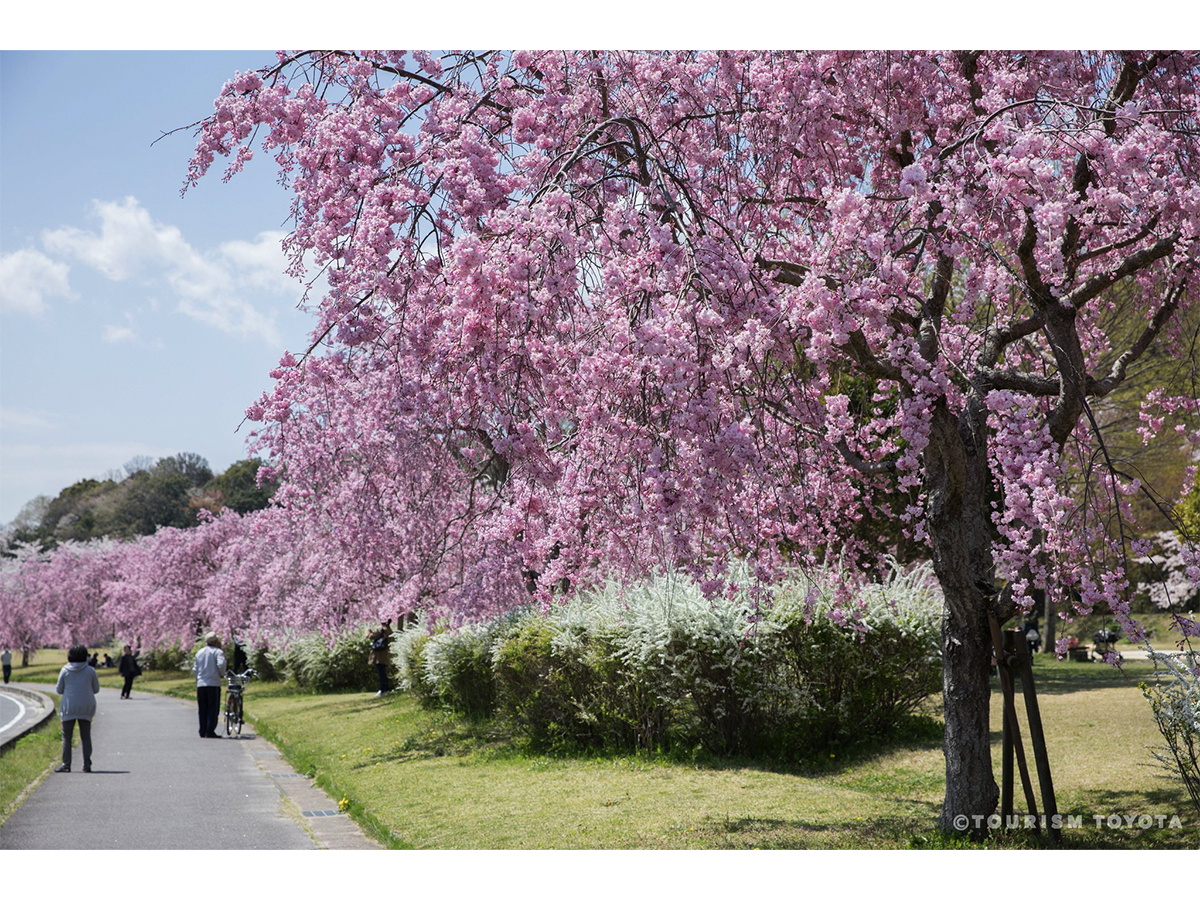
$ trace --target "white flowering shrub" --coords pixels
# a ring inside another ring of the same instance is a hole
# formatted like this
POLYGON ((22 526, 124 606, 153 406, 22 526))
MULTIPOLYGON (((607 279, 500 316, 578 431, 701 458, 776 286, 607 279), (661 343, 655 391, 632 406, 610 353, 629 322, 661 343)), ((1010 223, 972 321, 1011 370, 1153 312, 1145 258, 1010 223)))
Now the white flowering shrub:
POLYGON ((492 670, 492 647, 498 633, 508 628, 507 620, 469 624, 452 631, 443 631, 433 634, 424 642, 421 664, 422 676, 429 687, 431 697, 440 704, 464 715, 479 717, 489 716, 494 712, 495 686, 492 670))
POLYGON ((836 608, 833 598, 845 575, 834 568, 764 591, 743 573, 733 578, 730 591, 709 599, 690 578, 670 573, 633 586, 610 584, 540 615, 527 614, 497 636, 492 655, 499 707, 538 744, 662 748, 702 746, 715 754, 791 754, 836 742, 884 733, 940 684, 939 630, 941 603, 927 568, 907 573, 897 566, 886 583, 864 589, 848 611, 836 608))
POLYGON ((511 629, 522 613, 514 612, 499 618, 467 624, 451 630, 443 620, 432 620, 423 614, 417 614, 409 624, 394 635, 391 644, 392 660, 397 670, 399 689, 412 692, 423 705, 433 708, 447 708, 472 717, 489 717, 494 711, 495 681, 492 669, 493 648, 499 636, 511 629))
POLYGON ((396 667, 397 683, 401 690, 414 692, 417 697, 422 699, 422 687, 425 683, 425 645, 430 639, 432 625, 424 613, 418 613, 413 621, 392 634, 390 648, 392 665, 396 667))
POLYGON ((376 686, 376 671, 369 663, 370 645, 366 629, 361 628, 337 636, 332 640, 316 632, 289 640, 278 649, 266 651, 266 657, 276 673, 287 676, 300 686, 319 691, 368 690, 376 686))
POLYGON ((1196 812, 1200 818, 1200 652, 1192 650, 1181 653, 1156 651, 1147 644, 1150 658, 1155 662, 1155 684, 1141 686, 1144 695, 1150 703, 1157 726, 1165 741, 1165 746, 1151 749, 1153 757, 1166 771, 1183 782, 1196 812))

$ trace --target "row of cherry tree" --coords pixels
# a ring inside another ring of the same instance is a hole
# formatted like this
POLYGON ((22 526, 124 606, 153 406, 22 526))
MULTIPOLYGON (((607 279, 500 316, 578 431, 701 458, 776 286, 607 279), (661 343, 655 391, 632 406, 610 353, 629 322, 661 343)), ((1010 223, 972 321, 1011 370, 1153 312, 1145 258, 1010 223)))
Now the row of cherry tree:
MULTIPOLYGON (((449 548, 446 514, 454 506, 437 494, 439 509, 418 510, 377 505, 368 512, 363 504, 388 503, 371 487, 369 497, 355 496, 353 485, 338 491, 327 477, 299 492, 307 496, 325 490, 331 499, 318 514, 308 517, 305 503, 292 510, 282 504, 243 515, 229 509, 216 516, 202 513, 203 522, 196 528, 163 527, 154 534, 123 542, 107 538, 88 542, 68 541, 47 552, 33 544, 11 544, 0 558, 0 645, 23 649, 81 643, 95 647, 117 639, 146 649, 190 643, 209 628, 255 646, 282 646, 295 636, 318 632, 331 636, 369 620, 395 616, 419 606, 451 620, 511 607, 522 599, 523 586, 511 554, 495 554, 498 564, 468 535, 449 548), (425 538, 439 520, 443 526, 431 545, 425 538)), ((372 485, 369 479, 354 478, 357 485, 372 485)))
POLYGON ((636 575, 668 564, 694 567, 718 590, 723 559, 749 558, 763 579, 834 549, 868 569, 884 548, 864 521, 895 521, 932 559, 947 601, 943 640, 947 783, 942 825, 995 808, 988 719, 991 617, 1003 622, 1041 590, 1082 611, 1109 607, 1130 633, 1128 562, 1165 523, 1135 522, 1128 498, 1142 492, 1168 515, 1182 485, 1147 485, 1108 450, 1105 406, 1119 390, 1142 391, 1145 439, 1175 441, 1196 437, 1192 355, 1200 226, 1200 55, 1193 53, 430 53, 303 51, 232 78, 199 128, 191 184, 226 156, 231 177, 262 148, 292 188, 291 272, 324 284, 310 353, 283 358, 273 392, 251 408, 256 444, 281 480, 277 509, 244 519, 221 518, 192 536, 162 535, 106 555, 120 570, 104 614, 140 609, 160 622, 328 628, 361 612, 440 603, 478 613, 615 574, 636 575), (1153 386, 1137 376, 1154 356, 1180 363, 1153 386))

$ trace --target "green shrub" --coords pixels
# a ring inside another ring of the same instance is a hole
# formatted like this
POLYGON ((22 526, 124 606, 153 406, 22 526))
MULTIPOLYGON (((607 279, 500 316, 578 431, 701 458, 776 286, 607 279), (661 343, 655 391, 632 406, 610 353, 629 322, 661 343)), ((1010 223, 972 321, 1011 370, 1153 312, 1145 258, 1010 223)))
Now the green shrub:
POLYGON ((897 568, 886 582, 860 591, 857 621, 835 624, 834 586, 845 578, 839 570, 797 577, 766 592, 743 577, 738 591, 710 600, 691 579, 668 574, 631 586, 611 584, 542 613, 528 612, 510 619, 426 635, 425 630, 405 635, 394 650, 407 687, 427 704, 485 716, 495 707, 537 748, 636 749, 689 752, 698 747, 716 755, 800 757, 850 741, 882 737, 897 726, 904 714, 941 685, 939 642, 941 605, 927 569, 906 573, 897 568))
POLYGON ((811 623, 795 622, 777 636, 783 647, 775 656, 777 678, 801 688, 805 702, 794 712, 789 730, 813 749, 823 749, 833 745, 885 735, 898 725, 903 715, 940 687, 941 668, 928 648, 901 634, 893 625, 886 624, 861 634, 837 625, 825 618, 814 619, 811 623))
POLYGON ((454 631, 443 631, 430 636, 422 645, 422 663, 424 679, 437 703, 461 714, 473 717, 487 717, 493 714, 495 702, 495 684, 492 673, 491 661, 493 640, 498 629, 504 627, 493 623, 466 625, 454 631))
POLYGON ((186 668, 190 661, 191 654, 181 646, 168 646, 145 651, 139 654, 138 661, 144 671, 172 671, 186 668))
POLYGON ((494 644, 493 661, 497 708, 539 749, 654 749, 663 745, 669 719, 668 710, 634 666, 618 653, 610 634, 582 632, 566 635, 545 618, 530 614, 513 626, 494 644))
POLYGON ((369 664, 370 644, 365 630, 361 629, 336 637, 330 645, 329 639, 319 634, 308 635, 288 644, 286 649, 266 652, 266 657, 275 670, 283 672, 300 686, 323 692, 359 690, 371 690, 377 685, 375 667, 369 664))
POLYGON ((403 629, 392 638, 391 649, 393 663, 398 673, 398 685, 400 689, 410 691, 422 705, 428 708, 436 708, 439 704, 436 688, 427 678, 425 672, 425 648, 429 640, 428 625, 423 617, 419 617, 414 624, 403 629))
POLYGON ((258 678, 265 681, 276 681, 281 679, 284 673, 279 672, 271 658, 271 654, 267 647, 258 647, 251 649, 247 656, 248 666, 255 670, 258 678))

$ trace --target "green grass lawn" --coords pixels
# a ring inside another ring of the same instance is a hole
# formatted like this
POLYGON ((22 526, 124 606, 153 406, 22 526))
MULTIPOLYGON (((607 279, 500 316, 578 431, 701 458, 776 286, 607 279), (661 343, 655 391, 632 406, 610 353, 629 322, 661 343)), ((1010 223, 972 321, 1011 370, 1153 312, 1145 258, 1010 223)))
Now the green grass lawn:
MULTIPOLYGON (((1174 650, 1180 633, 1171 628, 1173 621, 1172 616, 1165 612, 1135 613, 1133 618, 1143 625, 1150 635, 1150 646, 1160 650, 1174 650)), ((1078 618, 1068 623, 1059 623, 1058 636, 1076 636, 1082 644, 1091 646, 1094 634, 1099 630, 1119 628, 1112 615, 1097 613, 1092 615, 1078 618)), ((1117 644, 1115 650, 1125 650, 1139 645, 1130 645, 1123 637, 1117 644)), ((1186 614, 1195 621, 1197 613, 1186 614)))
MULTIPOLYGON (((303 695, 265 684, 256 689, 247 704, 261 731, 274 739, 299 769, 313 776, 380 838, 398 846, 425 848, 895 848, 951 845, 933 828, 944 790, 944 764, 937 728, 914 728, 908 739, 885 748, 862 748, 840 760, 836 755, 788 770, 758 762, 685 763, 644 755, 556 757, 520 752, 498 724, 476 724, 422 709, 404 694, 378 699, 363 694, 303 695)), ((1151 672, 1149 663, 1129 663, 1124 674, 1099 664, 1037 661, 1039 694, 1059 812, 1082 817, 1083 827, 1066 830, 1067 847, 1197 847, 1197 829, 1181 788, 1157 773, 1145 748, 1159 737, 1137 684, 1151 672), (1094 815, 1179 815, 1184 829, 1096 828, 1094 815)), ((995 766, 1000 777, 1000 699, 997 691, 992 714, 995 766)), ((1035 835, 1019 833, 994 837, 993 846, 1036 845, 1035 835)))
MULTIPOLYGON (((275 742, 298 770, 312 776, 376 838, 392 847, 503 849, 530 848, 896 848, 966 846, 943 838, 934 828, 945 784, 936 697, 902 740, 885 747, 866 747, 788 768, 757 761, 683 761, 637 754, 584 757, 558 757, 524 752, 498 722, 474 723, 422 708, 408 695, 310 694, 283 684, 253 683, 247 694, 247 713, 261 734, 275 742)), ((1073 663, 1038 657, 1035 670, 1059 812, 1081 817, 1083 827, 1064 830, 1066 846, 1096 848, 1196 848, 1199 831, 1182 789, 1153 768, 1146 746, 1161 742, 1138 684, 1151 673, 1150 663, 1130 661, 1122 673, 1096 663, 1073 663), (1096 828, 1094 815, 1180 816, 1183 829, 1096 828)), ((135 690, 151 689, 189 697, 194 686, 188 672, 155 672, 135 682, 135 690)), ((47 652, 31 669, 14 671, 19 680, 53 681, 61 664, 47 652)), ((990 838, 991 847, 1038 846, 1036 834, 1016 832, 990 838)), ((993 697, 993 750, 997 779, 1000 771, 1000 696, 993 697)))

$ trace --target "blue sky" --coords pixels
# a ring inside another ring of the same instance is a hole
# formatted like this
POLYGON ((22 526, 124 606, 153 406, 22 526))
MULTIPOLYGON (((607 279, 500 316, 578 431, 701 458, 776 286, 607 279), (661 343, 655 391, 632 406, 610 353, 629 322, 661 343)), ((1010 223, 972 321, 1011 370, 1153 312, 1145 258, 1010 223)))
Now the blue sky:
POLYGON ((310 318, 295 308, 302 288, 282 275, 284 264, 279 242, 286 227, 288 194, 275 183, 273 161, 261 157, 227 185, 217 175, 179 197, 193 142, 190 129, 151 144, 163 133, 201 119, 228 76, 274 59, 270 51, 204 52, 5 52, 0 52, 0 522, 9 522, 27 501, 39 494, 52 495, 83 477, 101 477, 139 454, 157 458, 186 450, 204 455, 217 472, 246 455, 241 413, 270 383, 268 373, 284 350, 306 347, 310 318))

